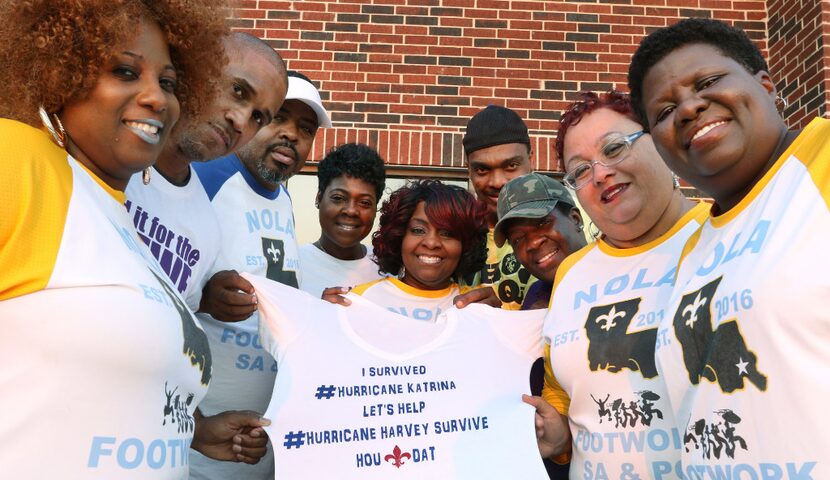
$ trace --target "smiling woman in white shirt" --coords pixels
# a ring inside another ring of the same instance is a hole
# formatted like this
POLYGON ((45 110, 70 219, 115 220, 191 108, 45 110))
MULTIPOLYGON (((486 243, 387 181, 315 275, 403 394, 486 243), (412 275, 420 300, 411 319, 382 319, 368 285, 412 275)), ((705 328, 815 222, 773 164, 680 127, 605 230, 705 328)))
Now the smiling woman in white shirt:
POLYGON ((565 258, 557 269, 543 334, 546 342, 546 372, 543 398, 526 399, 540 408, 541 416, 552 421, 545 424, 544 432, 558 431, 549 444, 539 443, 544 456, 571 450, 570 478, 580 478, 602 470, 612 479, 631 474, 645 478, 667 465, 674 465, 681 455, 677 445, 644 441, 641 448, 620 448, 618 438, 671 438, 675 427, 663 380, 656 372, 654 357, 658 342, 667 335, 658 331, 659 320, 667 315, 666 303, 672 291, 673 273, 687 238, 700 226, 707 209, 685 198, 655 149, 650 135, 638 124, 628 94, 613 91, 604 93, 585 92, 563 113, 557 140, 558 155, 565 171, 564 184, 572 190, 595 226, 602 232, 595 241, 565 258), (593 438, 604 439, 604 443, 590 443, 593 438))
POLYGON ((318 240, 300 247, 300 264, 303 271, 300 289, 319 297, 325 288, 336 285, 349 287, 382 278, 366 246, 361 243, 370 233, 376 216, 378 204, 385 187, 385 171, 383 159, 374 149, 364 144, 351 143, 334 147, 319 164, 317 173, 318 181, 318 190, 315 201, 318 212, 321 234, 318 240))
POLYGON ((91 0, 82 2, 5 1, 0 9, 0 79, 7 89, 0 110, 0 311, 6 334, 0 342, 0 454, 3 476, 10 478, 122 478, 167 479, 188 477, 187 452, 190 447, 218 459, 255 462, 266 451, 262 441, 255 459, 232 440, 248 430, 200 418, 195 411, 211 380, 212 359, 204 331, 136 232, 124 206, 124 190, 131 176, 153 165, 181 114, 197 115, 225 58, 221 40, 227 32, 222 1, 174 2, 143 0, 91 0), (44 453, 44 444, 59 446, 44 453))
POLYGON ((413 181, 392 193, 381 209, 380 228, 373 236, 374 255, 380 271, 392 276, 355 287, 352 292, 407 317, 435 322, 441 313, 449 308, 457 294, 466 292, 457 283, 463 276, 481 269, 485 260, 487 228, 484 205, 476 201, 472 194, 460 187, 444 184, 436 180, 413 181))
POLYGON ((689 19, 653 32, 643 41, 632 59, 629 78, 633 102, 643 128, 648 128, 663 159, 677 174, 714 199, 710 217, 687 243, 677 270, 676 286, 659 328, 667 330, 667 345, 657 351, 657 366, 664 376, 684 447, 681 460, 684 474, 702 471, 745 471, 747 477, 785 470, 814 478, 830 478, 830 436, 825 425, 826 400, 830 394, 830 311, 827 307, 830 296, 830 260, 825 247, 830 231, 830 121, 815 117, 800 130, 790 128, 782 115, 787 109, 760 50, 742 30, 712 19, 689 19))

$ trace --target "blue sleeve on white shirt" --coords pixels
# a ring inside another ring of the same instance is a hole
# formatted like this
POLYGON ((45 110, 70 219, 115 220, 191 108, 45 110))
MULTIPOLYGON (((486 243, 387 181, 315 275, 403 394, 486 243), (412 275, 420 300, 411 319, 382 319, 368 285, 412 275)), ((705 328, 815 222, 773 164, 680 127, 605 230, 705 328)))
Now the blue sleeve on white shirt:
POLYGON ((240 163, 235 154, 231 154, 208 162, 200 163, 192 163, 193 168, 197 173, 201 182, 204 187, 209 199, 212 201, 214 197, 218 192, 226 181, 239 171, 238 166, 240 163))

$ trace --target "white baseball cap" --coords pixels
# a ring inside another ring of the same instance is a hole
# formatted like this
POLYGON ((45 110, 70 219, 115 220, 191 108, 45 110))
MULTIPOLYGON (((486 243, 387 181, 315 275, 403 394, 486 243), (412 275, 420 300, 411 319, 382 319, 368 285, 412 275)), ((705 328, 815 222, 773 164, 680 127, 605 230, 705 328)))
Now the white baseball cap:
POLYGON ((329 116, 324 106, 323 106, 319 92, 313 84, 303 78, 292 76, 288 76, 288 88, 285 100, 298 100, 303 102, 313 109, 316 115, 318 123, 318 127, 331 128, 332 124, 329 116))

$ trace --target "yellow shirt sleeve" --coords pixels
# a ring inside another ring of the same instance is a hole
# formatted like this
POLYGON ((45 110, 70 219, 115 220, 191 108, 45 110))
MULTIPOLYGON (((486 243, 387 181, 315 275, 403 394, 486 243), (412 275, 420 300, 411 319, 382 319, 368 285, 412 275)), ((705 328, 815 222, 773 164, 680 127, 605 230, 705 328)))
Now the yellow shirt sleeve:
POLYGON ((350 292, 358 295, 363 296, 367 289, 375 285, 384 280, 385 279, 380 279, 361 284, 353 287, 350 292))
POLYGON ((0 301, 34 292, 45 288, 51 278, 63 234, 72 188, 72 172, 67 160, 67 153, 52 142, 46 133, 28 125, 8 119, 0 119, 0 207, 0 301))
MULTIPOLYGON (((554 375, 550 358, 550 344, 545 344, 544 378, 544 382, 542 394, 543 399, 553 406, 561 416, 567 417, 570 401, 569 397, 559 384, 554 375)), ((560 454, 550 459, 555 463, 564 465, 570 462, 571 456, 571 449, 569 444, 568 448, 560 454)))
POLYGON ((816 118, 808 125, 796 139, 785 154, 792 153, 806 166, 813 181, 820 192, 828 209, 830 210, 830 119, 816 118))
POLYGON ((545 357, 544 368, 545 370, 542 397, 556 409, 562 416, 567 416, 570 402, 570 399, 567 394, 558 383, 553 372, 550 358, 550 344, 545 344, 545 357))

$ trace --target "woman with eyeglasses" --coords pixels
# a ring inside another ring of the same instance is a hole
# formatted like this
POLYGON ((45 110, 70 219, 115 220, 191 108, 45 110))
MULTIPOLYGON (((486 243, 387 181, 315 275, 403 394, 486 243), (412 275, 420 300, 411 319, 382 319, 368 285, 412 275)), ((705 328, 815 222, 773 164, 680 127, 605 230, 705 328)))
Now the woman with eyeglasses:
POLYGON ((707 208, 686 199, 655 149, 651 136, 640 128, 627 94, 613 91, 601 94, 585 93, 562 114, 556 148, 566 174, 564 184, 575 191, 576 197, 600 233, 596 241, 566 258, 558 268, 544 331, 546 346, 546 372, 543 398, 528 397, 524 400, 536 407, 540 452, 545 458, 572 450, 571 478, 581 478, 604 472, 607 478, 650 478, 661 472, 670 475, 681 453, 664 385, 655 368, 655 348, 663 345, 667 337, 656 328, 660 320, 670 313, 664 310, 672 289, 674 270, 685 242, 705 218, 707 208))

